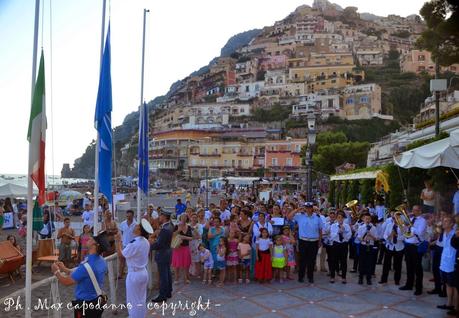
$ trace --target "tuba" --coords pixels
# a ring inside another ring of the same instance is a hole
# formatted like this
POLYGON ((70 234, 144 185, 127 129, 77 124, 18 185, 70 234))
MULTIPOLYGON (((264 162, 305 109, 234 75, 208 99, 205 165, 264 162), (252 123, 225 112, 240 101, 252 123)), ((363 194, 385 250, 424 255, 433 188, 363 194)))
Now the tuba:
MULTIPOLYGON (((406 227, 410 228, 412 225, 411 221, 406 210, 406 208, 405 204, 400 204, 402 205, 399 205, 395 208, 394 219, 395 222, 400 229, 402 229, 406 227)), ((404 234, 405 237, 408 238, 413 236, 413 233, 408 229, 404 234)))
POLYGON ((352 219, 358 219, 358 218, 360 215, 357 209, 358 200, 352 200, 348 202, 344 205, 348 208, 351 209, 351 215, 352 219))

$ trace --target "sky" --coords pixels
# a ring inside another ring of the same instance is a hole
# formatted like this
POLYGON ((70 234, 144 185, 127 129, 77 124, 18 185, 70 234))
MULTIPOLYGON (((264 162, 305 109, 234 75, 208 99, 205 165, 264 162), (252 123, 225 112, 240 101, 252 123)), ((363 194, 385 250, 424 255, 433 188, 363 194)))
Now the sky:
MULTIPOLYGON (((148 101, 167 92, 171 84, 207 64, 214 57, 219 55, 220 50, 231 36, 250 29, 271 25, 276 21, 284 18, 297 7, 304 4, 312 5, 312 0, 235 0, 229 1, 209 0, 107 0, 106 21, 110 15, 112 54, 111 70, 112 74, 113 108, 112 119, 113 127, 120 125, 127 114, 138 109, 140 102, 140 81, 143 8, 151 10, 147 13, 144 100, 148 101)), ((45 62, 46 100, 48 124, 47 137, 46 174, 60 174, 63 162, 72 164, 84 151, 96 134, 93 123, 98 84, 101 42, 102 0, 42 0, 40 14, 39 50, 43 47, 45 62)), ((0 158, 0 173, 27 174, 28 144, 26 137, 30 111, 32 76, 32 55, 35 0, 0 0, 0 144, 3 150, 0 158)), ((397 14, 403 16, 417 13, 425 0, 391 0, 379 1, 357 0, 333 0, 342 7, 357 6, 360 12, 368 12, 379 15, 397 14)))

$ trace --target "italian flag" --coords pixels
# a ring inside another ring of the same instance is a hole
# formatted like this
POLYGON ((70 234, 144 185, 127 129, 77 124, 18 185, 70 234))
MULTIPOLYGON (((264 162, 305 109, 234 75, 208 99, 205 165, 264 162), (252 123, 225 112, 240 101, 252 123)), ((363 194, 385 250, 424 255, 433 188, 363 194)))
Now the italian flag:
POLYGON ((47 125, 46 118, 45 93, 44 59, 42 50, 40 61, 38 75, 35 85, 32 102, 27 138, 30 144, 29 149, 29 170, 30 176, 38 188, 39 189, 38 202, 40 206, 44 204, 46 200, 45 185, 45 152, 46 130, 47 125))

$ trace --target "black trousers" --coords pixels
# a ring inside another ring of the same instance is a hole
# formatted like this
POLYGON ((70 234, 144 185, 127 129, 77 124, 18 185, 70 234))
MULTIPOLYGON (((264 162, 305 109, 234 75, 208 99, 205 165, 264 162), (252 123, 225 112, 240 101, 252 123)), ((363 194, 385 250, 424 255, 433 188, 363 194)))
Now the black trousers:
POLYGON ((376 243, 373 247, 372 250, 372 256, 371 271, 372 275, 375 275, 376 264, 377 262, 379 250, 379 244, 376 243))
POLYGON ((307 269, 307 276, 308 280, 313 280, 313 276, 316 259, 318 251, 318 241, 306 241, 299 239, 299 259, 298 276, 299 280, 303 280, 305 275, 307 269))
POLYGON ((338 243, 334 242, 333 246, 331 246, 331 253, 332 259, 330 269, 330 277, 335 279, 335 275, 341 270, 341 276, 344 280, 346 277, 347 268, 348 246, 348 242, 338 243))
POLYGON ((400 282, 402 266, 402 263, 404 251, 402 250, 400 251, 390 250, 386 248, 385 251, 382 274, 381 278, 381 282, 387 282, 390 269, 391 269, 392 263, 393 261, 394 276, 394 280, 397 285, 400 282))
POLYGON ((423 287, 423 275, 422 260, 423 254, 418 253, 418 247, 413 244, 406 244, 405 249, 405 256, 407 276, 407 280, 405 286, 412 288, 415 283, 415 291, 422 291, 423 287))
POLYGON ((355 254, 353 262, 353 270, 356 271, 357 271, 359 267, 360 249, 360 243, 353 243, 352 245, 354 246, 355 254))
POLYGON ((359 278, 361 278, 366 277, 367 281, 371 280, 373 268, 373 263, 375 258, 374 255, 373 246, 369 246, 360 244, 359 251, 359 278))
POLYGON ((159 277, 159 298, 165 299, 170 297, 172 293, 172 278, 170 266, 170 262, 157 262, 159 277))
POLYGON ((386 250, 385 242, 384 241, 380 241, 379 244, 379 251, 377 260, 377 264, 382 264, 383 260, 386 250))
POLYGON ((333 263, 333 257, 332 253, 333 253, 332 249, 332 245, 325 245, 325 243, 323 247, 325 247, 327 256, 327 262, 329 271, 331 271, 332 261, 333 263))
POLYGON ((440 292, 444 289, 444 287, 441 281, 440 270, 440 266, 441 256, 443 249, 443 247, 436 245, 433 246, 432 265, 432 269, 434 280, 434 284, 435 288, 434 289, 440 292))

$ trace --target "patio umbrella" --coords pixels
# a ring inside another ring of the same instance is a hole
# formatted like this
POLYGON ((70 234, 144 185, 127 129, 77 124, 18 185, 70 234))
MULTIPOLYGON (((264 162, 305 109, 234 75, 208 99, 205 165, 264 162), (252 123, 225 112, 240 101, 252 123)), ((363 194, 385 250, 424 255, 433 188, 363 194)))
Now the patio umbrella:
POLYGON ((72 190, 67 190, 59 193, 59 201, 64 201, 77 199, 81 199, 83 198, 83 194, 80 193, 80 192, 72 190))

